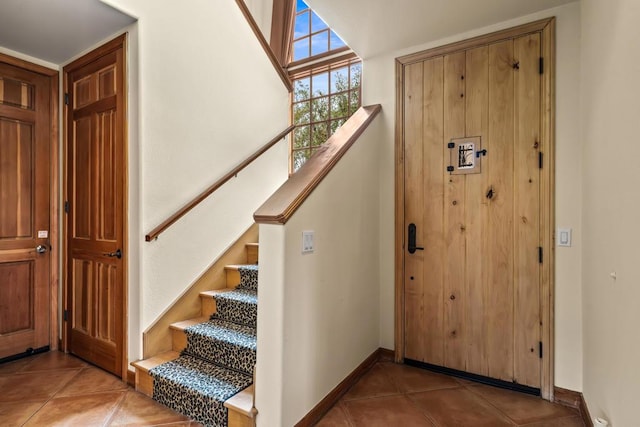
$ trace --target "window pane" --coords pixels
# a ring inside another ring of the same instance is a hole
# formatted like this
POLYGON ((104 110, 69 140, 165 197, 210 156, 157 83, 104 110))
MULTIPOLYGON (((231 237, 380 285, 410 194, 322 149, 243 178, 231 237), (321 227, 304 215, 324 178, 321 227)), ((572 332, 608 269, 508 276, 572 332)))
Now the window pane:
POLYGON ((308 7, 306 3, 302 0, 297 0, 296 5, 296 11, 301 11, 307 9, 308 9, 308 7))
POLYGON ((310 126, 304 126, 294 129, 294 135, 293 148, 298 149, 308 147, 310 144, 310 126))
POLYGON ((348 71, 348 67, 345 67, 337 69, 331 71, 331 92, 334 93, 338 92, 347 91, 349 82, 348 71))
POLYGON ((310 79, 308 76, 307 78, 299 79, 294 81, 294 102, 309 99, 310 97, 310 79))
POLYGON ((331 121, 330 130, 331 128, 331 134, 335 133, 335 131, 347 120, 345 119, 338 119, 340 120, 335 120, 331 121))
POLYGON ((349 102, 348 93, 342 93, 344 94, 335 95, 331 97, 331 118, 338 118, 347 117, 349 113, 348 110, 349 102))
POLYGON ((312 125, 311 146, 318 146, 326 142, 328 138, 327 123, 316 124, 312 125))
POLYGON ((362 63, 359 63, 351 65, 351 88, 355 88, 359 87, 361 83, 362 69, 362 63))
POLYGON ((305 101, 307 102, 302 102, 294 104, 293 111, 294 124, 296 125, 310 123, 310 101, 305 101))
POLYGON ((314 122, 328 120, 329 116, 328 97, 324 97, 320 98, 317 98, 312 101, 312 121, 314 122))
POLYGON ((293 60, 295 61, 303 59, 309 57, 309 38, 304 38, 295 42, 294 43, 294 47, 293 60))
POLYGON ((310 155, 308 151, 306 150, 302 150, 304 151, 294 151, 292 156, 293 168, 294 172, 298 170, 306 161, 309 157, 310 155))
POLYGON ((315 12, 311 11, 311 32, 313 33, 321 30, 327 28, 327 25, 315 12))
POLYGON ((294 36, 294 40, 304 36, 309 35, 309 17, 310 19, 309 11, 305 11, 307 12, 302 13, 296 17, 295 23, 294 36))
POLYGON ((360 106, 359 95, 358 91, 352 91, 350 94, 350 114, 353 114, 359 107, 360 106))
POLYGON ((330 39, 330 49, 332 50, 340 48, 346 46, 346 45, 343 40, 332 31, 331 30, 330 39))
POLYGON ((312 49, 311 56, 319 55, 328 51, 329 49, 328 34, 327 30, 312 36, 311 49, 312 49))
POLYGON ((322 96, 328 95, 329 89, 328 77, 328 73, 317 74, 312 76, 312 81, 313 97, 322 96))

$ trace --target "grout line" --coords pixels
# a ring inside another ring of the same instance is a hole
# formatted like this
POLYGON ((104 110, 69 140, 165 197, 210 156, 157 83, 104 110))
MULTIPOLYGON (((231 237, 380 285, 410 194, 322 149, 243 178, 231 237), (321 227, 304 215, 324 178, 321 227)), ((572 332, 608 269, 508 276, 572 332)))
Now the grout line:
POLYGON ((110 415, 106 418, 103 424, 103 427, 107 427, 108 426, 112 423, 114 418, 124 401, 126 396, 129 392, 128 390, 124 390, 121 397, 120 398, 114 406, 112 410, 110 415))

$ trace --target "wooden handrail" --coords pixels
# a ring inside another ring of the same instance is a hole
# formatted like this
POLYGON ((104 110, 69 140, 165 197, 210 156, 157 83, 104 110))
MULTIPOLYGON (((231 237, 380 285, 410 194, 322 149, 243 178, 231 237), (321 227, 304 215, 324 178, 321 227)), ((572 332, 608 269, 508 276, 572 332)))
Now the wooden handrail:
POLYGON ((239 7, 264 50, 288 91, 293 92, 293 85, 287 73, 278 60, 270 45, 265 38, 248 8, 243 0, 235 0, 239 7))
POLYGON ((158 238, 159 235, 218 189, 264 153, 270 148, 282 139, 293 130, 295 126, 291 125, 281 132, 267 143, 209 187, 190 202, 185 205, 155 228, 145 236, 145 241, 149 242, 158 238))
POLYGON ((381 110, 381 106, 377 104, 359 108, 329 139, 326 143, 319 147, 315 154, 274 193, 254 214, 255 222, 265 224, 285 224, 294 213, 348 150, 364 131, 381 110))

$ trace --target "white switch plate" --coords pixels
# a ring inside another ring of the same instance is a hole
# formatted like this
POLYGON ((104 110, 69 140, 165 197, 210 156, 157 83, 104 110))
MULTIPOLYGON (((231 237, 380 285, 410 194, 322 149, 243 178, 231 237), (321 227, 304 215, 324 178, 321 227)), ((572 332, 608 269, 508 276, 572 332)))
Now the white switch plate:
POLYGON ((568 228, 558 228, 557 239, 557 244, 558 246, 567 247, 571 247, 572 243, 572 229, 568 228))
POLYGON ((312 253, 314 250, 314 231, 303 231, 302 234, 302 253, 312 253))

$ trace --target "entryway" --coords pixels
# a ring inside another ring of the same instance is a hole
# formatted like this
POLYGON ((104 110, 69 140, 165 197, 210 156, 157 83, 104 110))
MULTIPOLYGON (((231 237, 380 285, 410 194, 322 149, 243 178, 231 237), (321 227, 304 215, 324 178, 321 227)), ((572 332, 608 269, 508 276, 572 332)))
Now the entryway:
POLYGON ((554 19, 549 19, 400 58, 397 63, 398 78, 396 224, 396 360, 406 359, 456 373, 466 373, 502 381, 530 391, 540 390, 544 398, 552 397, 552 291, 553 145, 552 130, 553 37, 554 19))

